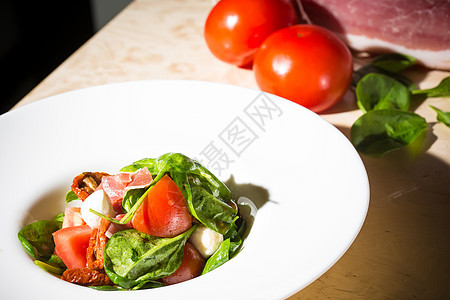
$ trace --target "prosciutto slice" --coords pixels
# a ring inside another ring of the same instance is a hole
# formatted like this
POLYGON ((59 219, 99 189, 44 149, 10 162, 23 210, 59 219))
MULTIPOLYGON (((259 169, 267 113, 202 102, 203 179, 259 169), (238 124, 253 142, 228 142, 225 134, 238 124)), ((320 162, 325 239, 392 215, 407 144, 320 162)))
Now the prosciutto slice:
POLYGON ((97 189, 103 189, 108 196, 115 211, 119 213, 122 212, 122 200, 124 196, 126 191, 132 189, 143 188, 149 185, 153 180, 152 176, 147 167, 145 167, 132 173, 126 172, 120 172, 114 175, 102 177, 101 183, 97 189))
POLYGON ((325 27, 335 32, 352 48, 358 51, 364 51, 376 53, 393 52, 407 54, 416 58, 420 64, 432 68, 450 70, 450 1, 446 0, 355 0, 302 0, 303 8, 312 23, 325 27))
POLYGON ((141 188, 143 188, 149 185, 152 181, 152 176, 147 167, 143 167, 145 168, 140 169, 135 172, 130 174, 131 180, 127 185, 125 188, 125 190, 141 188))

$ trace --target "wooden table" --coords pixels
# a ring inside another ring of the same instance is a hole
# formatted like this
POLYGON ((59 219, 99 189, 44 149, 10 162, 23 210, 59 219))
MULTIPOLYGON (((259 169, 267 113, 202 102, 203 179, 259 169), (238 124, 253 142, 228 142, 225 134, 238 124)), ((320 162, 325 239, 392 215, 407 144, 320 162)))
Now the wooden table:
MULTIPOLYGON (((423 299, 450 298, 450 129, 442 124, 435 124, 435 114, 427 105, 432 104, 445 111, 450 111, 450 99, 435 98, 426 100, 417 107, 416 112, 426 118, 430 125, 425 143, 426 152, 413 156, 395 154, 383 159, 362 157, 367 170, 371 186, 371 201, 366 221, 358 237, 345 255, 326 273, 306 288, 294 295, 289 299, 351 299, 355 298, 372 299, 423 299)), ((18 107, 55 94, 90 86, 121 81, 151 79, 191 79, 226 83, 258 89, 252 72, 225 64, 214 58, 205 45, 203 38, 203 25, 212 4, 207 0, 175 0, 167 1, 147 0, 136 0, 62 64, 16 105, 18 107)), ((361 115, 350 92, 342 102, 322 116, 348 136, 351 125, 361 115)), ((450 75, 448 72, 415 68, 410 74, 421 88, 434 86, 443 78, 450 75)))

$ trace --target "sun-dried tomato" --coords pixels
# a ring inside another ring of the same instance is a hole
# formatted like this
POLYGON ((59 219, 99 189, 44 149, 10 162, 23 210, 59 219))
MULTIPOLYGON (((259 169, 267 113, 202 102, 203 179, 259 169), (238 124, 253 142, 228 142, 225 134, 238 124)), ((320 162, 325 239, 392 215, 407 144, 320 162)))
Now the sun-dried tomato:
POLYGON ((107 274, 101 271, 88 268, 88 267, 82 268, 65 270, 60 279, 73 283, 85 286, 95 286, 112 285, 113 283, 107 275, 107 274))
POLYGON ((110 176, 109 174, 102 172, 83 172, 83 173, 75 177, 73 180, 71 188, 73 192, 77 195, 79 199, 84 201, 89 195, 93 193, 100 184, 103 176, 110 176))
POLYGON ((88 246, 86 255, 87 261, 87 267, 98 270, 102 270, 104 267, 103 253, 108 239, 106 236, 106 232, 111 222, 108 220, 102 218, 100 222, 99 228, 94 228, 91 235, 88 246))

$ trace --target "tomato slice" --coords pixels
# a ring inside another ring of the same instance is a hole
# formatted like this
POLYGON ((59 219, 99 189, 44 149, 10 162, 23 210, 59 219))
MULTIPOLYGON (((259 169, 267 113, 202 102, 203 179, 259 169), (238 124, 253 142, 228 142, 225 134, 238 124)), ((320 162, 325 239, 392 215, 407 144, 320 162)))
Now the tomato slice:
POLYGON ((141 232, 151 235, 161 237, 174 237, 189 229, 192 225, 192 218, 186 202, 182 193, 174 181, 168 175, 164 175, 151 189, 148 193, 146 198, 136 212, 131 221, 133 228, 141 232))
POLYGON ((85 267, 87 262, 86 256, 86 252, 89 245, 89 241, 92 231, 92 229, 87 225, 80 226, 74 226, 63 228, 53 233, 53 235, 55 246, 55 251, 57 254, 68 268, 69 269, 73 269, 85 267))
POLYGON ((174 273, 167 277, 162 278, 163 282, 168 285, 179 283, 184 281, 189 280, 200 275, 201 274, 205 264, 205 260, 196 248, 190 243, 186 242, 184 249, 183 258, 182 262, 180 266, 174 273))

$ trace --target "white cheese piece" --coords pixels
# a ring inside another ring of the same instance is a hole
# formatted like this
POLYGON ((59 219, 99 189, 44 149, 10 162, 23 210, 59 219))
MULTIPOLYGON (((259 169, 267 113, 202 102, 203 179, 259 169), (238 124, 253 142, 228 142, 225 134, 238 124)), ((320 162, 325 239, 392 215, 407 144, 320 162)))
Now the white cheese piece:
POLYGON ((104 215, 109 215, 109 217, 114 218, 116 214, 112 206, 109 198, 107 194, 101 189, 96 191, 87 197, 83 202, 81 206, 81 215, 83 219, 86 223, 88 225, 92 228, 98 228, 101 217, 98 216, 90 211, 91 209, 104 215))
POLYGON ((207 227, 202 225, 197 228, 192 234, 189 239, 189 241, 200 253, 204 258, 210 257, 220 246, 223 241, 223 235, 207 227))

